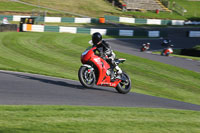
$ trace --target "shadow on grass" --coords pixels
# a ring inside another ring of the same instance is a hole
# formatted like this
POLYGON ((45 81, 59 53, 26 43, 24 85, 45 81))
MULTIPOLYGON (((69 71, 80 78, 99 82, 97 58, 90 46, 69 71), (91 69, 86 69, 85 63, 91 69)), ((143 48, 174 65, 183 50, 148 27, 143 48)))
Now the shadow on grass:
POLYGON ((200 21, 200 17, 192 17, 188 18, 189 20, 194 21, 200 21))

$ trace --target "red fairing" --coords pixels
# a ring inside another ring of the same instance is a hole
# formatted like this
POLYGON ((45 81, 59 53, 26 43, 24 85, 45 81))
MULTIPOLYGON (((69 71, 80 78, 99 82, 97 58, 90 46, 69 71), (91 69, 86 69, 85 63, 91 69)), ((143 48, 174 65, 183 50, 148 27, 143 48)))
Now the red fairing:
POLYGON ((87 48, 84 52, 83 52, 81 56, 81 60, 82 64, 86 64, 90 59, 91 58, 93 57, 94 59, 96 55, 95 55, 93 50, 97 49, 95 48, 97 47, 93 47, 93 48, 88 50, 87 48))
POLYGON ((109 86, 116 87, 119 82, 121 82, 121 80, 117 79, 113 82, 110 81, 110 75, 109 77, 106 73, 107 71, 110 67, 110 66, 106 61, 99 57, 100 56, 95 55, 94 51, 96 48, 97 47, 93 47, 93 48, 85 50, 82 54, 81 57, 81 61, 83 64, 87 64, 87 62, 93 62, 98 69, 99 73, 99 75, 98 80, 96 84, 98 85, 105 86, 109 86))
POLYGON ((164 51, 165 54, 170 53, 170 54, 173 53, 173 50, 169 48, 164 51))
POLYGON ((99 71, 99 79, 97 83, 97 85, 100 85, 103 80, 104 79, 104 82, 110 82, 110 76, 108 76, 107 77, 106 72, 110 67, 110 66, 106 61, 99 57, 97 58, 91 58, 91 60, 97 67, 99 71), (105 77, 105 80, 104 78, 105 77))

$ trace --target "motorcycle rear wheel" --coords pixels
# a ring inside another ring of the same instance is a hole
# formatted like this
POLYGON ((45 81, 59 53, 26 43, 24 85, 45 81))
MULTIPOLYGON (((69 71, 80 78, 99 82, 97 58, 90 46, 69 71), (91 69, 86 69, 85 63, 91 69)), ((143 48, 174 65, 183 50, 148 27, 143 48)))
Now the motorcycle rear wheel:
POLYGON ((131 81, 129 77, 126 73, 124 73, 123 71, 122 76, 125 76, 123 77, 127 79, 125 81, 121 81, 117 86, 115 89, 120 93, 124 94, 128 93, 131 89, 131 81))
POLYGON ((78 73, 79 80, 81 84, 85 87, 90 88, 94 86, 96 81, 96 79, 94 71, 89 71, 89 68, 85 66, 81 66, 78 73))

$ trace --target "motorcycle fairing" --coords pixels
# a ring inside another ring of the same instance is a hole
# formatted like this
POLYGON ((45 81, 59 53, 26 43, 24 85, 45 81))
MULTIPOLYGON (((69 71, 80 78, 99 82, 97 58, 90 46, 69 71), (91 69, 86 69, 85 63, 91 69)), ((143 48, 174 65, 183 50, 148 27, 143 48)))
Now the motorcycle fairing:
POLYGON ((108 86, 116 87, 119 82, 121 82, 121 80, 117 79, 113 82, 111 82, 110 76, 106 75, 107 70, 111 67, 110 66, 106 61, 99 57, 95 55, 92 55, 96 57, 94 58, 90 58, 90 61, 94 63, 94 64, 98 69, 99 75, 97 83, 96 83, 97 85, 108 86))

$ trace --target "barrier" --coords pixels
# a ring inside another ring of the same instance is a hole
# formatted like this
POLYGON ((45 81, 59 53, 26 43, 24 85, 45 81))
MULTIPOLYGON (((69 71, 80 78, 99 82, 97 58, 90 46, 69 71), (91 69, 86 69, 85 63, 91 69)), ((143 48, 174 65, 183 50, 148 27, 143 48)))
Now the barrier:
POLYGON ((119 32, 119 36, 133 36, 134 34, 133 35, 134 31, 132 30, 120 30, 119 32))
POLYGON ((78 26, 77 31, 77 33, 81 33, 90 34, 90 28, 79 28, 78 26))
POLYGON ((159 37, 160 35, 160 31, 148 31, 148 36, 151 37, 159 37))
POLYGON ((111 28, 105 29, 91 28, 73 27, 54 26, 52 26, 36 25, 24 24, 23 25, 23 31, 41 32, 53 32, 70 33, 77 33, 92 34, 96 32, 98 32, 102 34, 102 35, 117 36, 127 36, 131 37, 135 36, 150 37, 161 37, 161 32, 159 31, 147 31, 131 30, 119 29, 111 28))
POLYGON ((147 19, 140 19, 136 18, 135 21, 135 23, 140 24, 147 24, 147 19))
POLYGON ((91 18, 75 18, 75 23, 91 23, 91 18))
POLYGON ((32 16, 22 16, 14 15, 13 18, 12 22, 13 21, 17 21, 17 22, 21 20, 21 18, 30 18, 32 16))
POLYGON ((32 24, 28 24, 26 25, 27 27, 26 26, 27 31, 32 31, 32 24))
POLYGON ((113 16, 109 16, 105 15, 106 20, 111 21, 123 22, 128 23, 143 24, 148 24, 163 25, 184 25, 185 21, 183 20, 169 20, 153 19, 147 19, 135 18, 121 17, 113 16))
POLYGON ((0 32, 11 31, 17 31, 17 24, 1 24, 0 27, 0 32))
POLYGON ((45 17, 44 22, 53 22, 60 23, 61 21, 61 17, 45 17))
POLYGON ((105 23, 105 18, 99 18, 99 23, 105 23))
POLYGON ((150 19, 132 18, 125 17, 109 16, 105 15, 104 18, 79 18, 61 17, 45 17, 29 16, 25 16, 15 15, 11 16, 7 15, 0 15, 0 21, 1 19, 2 21, 5 16, 8 20, 9 21, 20 21, 21 18, 26 18, 35 17, 37 22, 41 22, 58 23, 62 23, 60 22, 69 23, 105 23, 107 21, 121 22, 126 23, 144 24, 148 24, 165 25, 178 25, 191 24, 195 25, 200 24, 200 22, 190 22, 182 20, 168 20, 154 19, 150 19))
POLYGON ((45 26, 44 29, 44 31, 53 32, 59 32, 59 26, 45 26))
POLYGON ((200 31, 189 31, 189 37, 200 37, 200 31))
POLYGON ((150 24, 161 25, 161 20, 159 19, 147 19, 147 24, 150 24))
POLYGON ((103 35, 106 35, 107 34, 107 30, 105 29, 95 29, 91 28, 90 34, 92 34, 96 32, 98 32, 103 35))
POLYGON ((75 18, 63 17, 62 19, 61 17, 61 22, 72 23, 76 22, 75 21, 75 18))
POLYGON ((77 33, 77 28, 75 27, 60 27, 59 32, 72 33, 77 33))
POLYGON ((131 18, 121 17, 119 18, 119 22, 130 23, 135 23, 135 18, 131 18))
POLYGON ((172 25, 184 25, 184 20, 172 20, 172 25))
POLYGON ((32 25, 32 31, 35 32, 44 32, 44 26, 42 25, 32 25))

